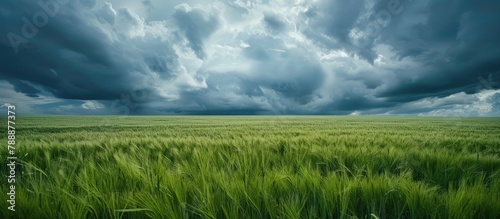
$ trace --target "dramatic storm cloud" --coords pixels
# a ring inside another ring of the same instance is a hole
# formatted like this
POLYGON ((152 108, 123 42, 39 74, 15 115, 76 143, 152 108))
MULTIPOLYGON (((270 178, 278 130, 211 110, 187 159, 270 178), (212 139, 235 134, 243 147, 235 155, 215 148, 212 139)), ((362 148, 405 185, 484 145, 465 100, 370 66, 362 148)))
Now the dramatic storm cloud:
POLYGON ((500 2, 492 0, 480 1, 465 0, 423 1, 399 0, 319 0, 313 1, 247 0, 208 1, 112 0, 5 0, 0 2, 0 107, 16 103, 19 112, 58 114, 326 114, 361 115, 365 114, 406 115, 500 116, 500 12, 500 2))

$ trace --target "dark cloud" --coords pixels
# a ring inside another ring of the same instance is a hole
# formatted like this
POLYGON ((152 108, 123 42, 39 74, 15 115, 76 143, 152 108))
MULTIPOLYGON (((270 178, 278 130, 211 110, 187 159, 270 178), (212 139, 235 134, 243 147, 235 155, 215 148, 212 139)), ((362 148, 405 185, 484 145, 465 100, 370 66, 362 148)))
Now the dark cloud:
MULTIPOLYGON (((156 74, 165 79, 171 78, 177 66, 177 57, 169 42, 159 36, 146 33, 147 23, 128 9, 114 10, 110 4, 105 4, 93 14, 88 9, 77 4, 71 5, 58 5, 58 13, 45 25, 40 27, 35 26, 38 30, 36 36, 30 38, 23 35, 22 17, 28 17, 41 11, 36 2, 26 1, 20 1, 14 6, 9 1, 0 3, 0 7, 8 12, 6 19, 2 19, 7 25, 2 24, 1 35, 6 36, 11 32, 27 39, 27 43, 19 46, 17 54, 8 39, 2 37, 0 56, 2 60, 0 67, 2 71, 0 78, 12 81, 23 80, 44 88, 58 98, 88 100, 108 100, 119 99, 121 95, 143 86, 142 80, 149 74, 156 74), (10 25, 17 22, 18 26, 10 25)), ((32 95, 33 93, 20 88, 21 92, 32 95)), ((15 87, 19 87, 20 83, 15 83, 15 87)))
POLYGON ((219 25, 218 19, 216 15, 210 14, 200 9, 195 8, 193 9, 185 4, 177 6, 177 9, 174 14, 174 18, 177 25, 189 42, 189 45, 200 59, 204 59, 206 55, 204 51, 204 39, 205 39, 215 32, 219 25))
POLYGON ((84 6, 90 9, 94 8, 96 6, 97 2, 97 0, 79 0, 80 5, 84 6))
POLYGON ((40 93, 40 91, 28 82, 19 80, 10 80, 9 83, 13 85, 16 92, 20 92, 26 94, 26 96, 33 97, 38 97, 38 93, 40 93))
POLYGON ((416 8, 425 9, 419 12, 418 16, 410 11, 408 14, 402 13, 399 21, 393 18, 395 25, 389 26, 381 35, 383 42, 392 46, 399 59, 407 58, 419 61, 421 66, 413 69, 403 69, 399 71, 412 71, 415 79, 409 80, 410 75, 401 78, 389 89, 379 94, 381 96, 400 99, 402 101, 410 101, 429 96, 445 96, 461 91, 468 93, 474 93, 479 91, 477 87, 479 82, 478 78, 490 75, 493 81, 499 81, 500 75, 500 29, 496 28, 496 20, 500 20, 500 16, 493 8, 500 9, 500 3, 492 1, 475 2, 471 1, 430 1, 416 8), (411 19, 413 17, 421 17, 420 22, 411 24, 403 22, 411 19), (409 35, 407 30, 411 30, 409 35))
POLYGON ((327 35, 338 39, 342 42, 349 42, 349 33, 356 23, 364 8, 364 3, 362 0, 346 1, 342 1, 336 0, 334 1, 324 1, 320 3, 317 7, 319 11, 317 16, 313 23, 313 25, 327 35))
POLYGON ((245 48, 244 53, 247 57, 257 61, 253 67, 252 72, 254 73, 244 78, 252 84, 257 84, 261 86, 275 91, 284 97, 292 99, 296 102, 302 104, 306 104, 312 100, 314 91, 322 86, 323 79, 325 74, 317 61, 310 58, 307 52, 299 48, 287 48, 282 40, 276 39, 271 37, 251 36, 247 41, 251 47, 245 48))
POLYGON ((2 78, 10 80, 17 79, 28 81, 41 86, 52 92, 56 97, 75 99, 107 99, 116 97, 120 91, 128 89, 125 83, 127 77, 121 72, 126 71, 107 50, 111 46, 102 40, 107 38, 101 30, 88 24, 83 18, 73 14, 74 12, 68 7, 59 6, 60 10, 56 17, 50 19, 45 26, 33 26, 33 21, 23 22, 21 20, 41 11, 38 5, 27 1, 18 1, 18 5, 26 10, 17 10, 13 8, 0 6, 9 12, 6 21, 19 19, 19 26, 2 25, 1 36, 7 36, 10 32, 26 39, 27 43, 19 46, 20 50, 16 53, 8 39, 2 38, 0 56, 2 60, 0 67, 3 71, 2 78), (33 37, 22 33, 23 27, 31 26, 39 32, 33 37))
POLYGON ((268 27, 273 31, 278 33, 283 31, 286 27, 286 23, 282 19, 275 15, 271 14, 266 14, 263 20, 268 27))
POLYGON ((143 5, 147 8, 149 9, 147 10, 151 10, 153 6, 153 4, 151 0, 143 0, 141 1, 143 5))
POLYGON ((359 55, 372 63, 376 56, 372 49, 373 45, 373 39, 365 39, 366 42, 361 45, 357 45, 352 39, 351 35, 352 31, 360 25, 366 27, 367 19, 363 17, 366 13, 368 13, 365 7, 365 1, 360 0, 348 1, 343 1, 339 0, 329 1, 319 1, 313 5, 309 5, 307 9, 302 14, 307 21, 307 25, 303 27, 303 24, 299 25, 302 32, 307 36, 324 47, 331 49, 346 49, 349 53, 359 55))

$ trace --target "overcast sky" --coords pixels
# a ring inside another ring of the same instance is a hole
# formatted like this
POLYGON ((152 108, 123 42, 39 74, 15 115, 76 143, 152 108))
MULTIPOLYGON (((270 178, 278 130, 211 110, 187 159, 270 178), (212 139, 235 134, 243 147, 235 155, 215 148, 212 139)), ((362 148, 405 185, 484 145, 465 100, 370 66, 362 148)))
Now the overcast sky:
POLYGON ((16 104, 18 112, 36 114, 249 114, 422 115, 476 116, 500 116, 500 1, 494 0, 378 0, 223 0, 219 1, 110 0, 1 0, 0 5, 0 106, 5 109, 6 104, 16 104))

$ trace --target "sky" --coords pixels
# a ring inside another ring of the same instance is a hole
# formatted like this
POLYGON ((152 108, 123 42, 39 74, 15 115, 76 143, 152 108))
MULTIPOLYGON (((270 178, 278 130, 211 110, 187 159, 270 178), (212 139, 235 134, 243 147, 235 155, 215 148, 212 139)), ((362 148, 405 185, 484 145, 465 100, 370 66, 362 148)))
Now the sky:
POLYGON ((14 104, 18 112, 26 114, 127 115, 182 115, 186 114, 231 115, 411 115, 434 116, 500 116, 500 1, 492 0, 418 0, 228 0, 212 1, 190 0, 186 1, 172 0, 1 0, 0 5, 0 108, 6 109, 7 105, 14 104))

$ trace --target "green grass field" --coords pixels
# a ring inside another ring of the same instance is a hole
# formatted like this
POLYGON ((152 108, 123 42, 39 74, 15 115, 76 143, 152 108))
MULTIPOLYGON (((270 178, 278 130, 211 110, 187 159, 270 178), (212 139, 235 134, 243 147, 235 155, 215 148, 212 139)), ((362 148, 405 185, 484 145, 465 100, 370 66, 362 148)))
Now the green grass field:
MULTIPOLYGON (((500 119, 486 118, 364 117, 303 116, 292 117, 262 116, 112 117, 17 116, 16 121, 17 168, 16 213, 8 212, 7 165, 2 163, 0 218, 250 218, 500 218, 500 119)), ((0 142, 7 143, 6 118, 2 118, 0 142)), ((8 150, 5 145, 0 151, 4 160, 8 150)))

